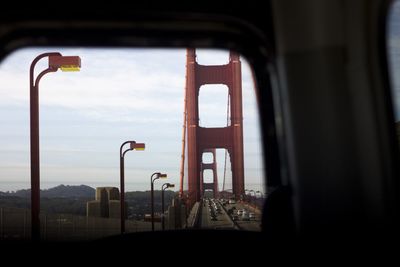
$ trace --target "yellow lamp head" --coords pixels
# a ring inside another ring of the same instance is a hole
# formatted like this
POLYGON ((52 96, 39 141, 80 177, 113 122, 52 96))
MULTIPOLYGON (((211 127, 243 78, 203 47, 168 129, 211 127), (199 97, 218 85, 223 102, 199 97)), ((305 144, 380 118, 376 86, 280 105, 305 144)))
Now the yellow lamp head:
POLYGON ((51 68, 58 69, 58 67, 62 71, 70 72, 75 71, 80 71, 81 64, 81 60, 79 56, 50 56, 49 59, 49 67, 51 68))

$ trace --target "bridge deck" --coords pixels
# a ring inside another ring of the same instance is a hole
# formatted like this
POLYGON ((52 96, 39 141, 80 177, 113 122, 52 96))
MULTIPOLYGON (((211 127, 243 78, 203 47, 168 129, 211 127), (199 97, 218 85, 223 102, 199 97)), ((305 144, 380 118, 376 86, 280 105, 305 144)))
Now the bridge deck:
POLYGON ((261 212, 245 203, 240 202, 232 204, 224 203, 220 200, 214 199, 204 199, 202 204, 200 214, 201 214, 199 222, 200 222, 199 227, 203 229, 233 229, 251 231, 261 231, 261 212), (248 214, 253 213, 254 217, 247 220, 243 219, 241 215, 237 216, 236 217, 238 210, 245 210, 248 214))

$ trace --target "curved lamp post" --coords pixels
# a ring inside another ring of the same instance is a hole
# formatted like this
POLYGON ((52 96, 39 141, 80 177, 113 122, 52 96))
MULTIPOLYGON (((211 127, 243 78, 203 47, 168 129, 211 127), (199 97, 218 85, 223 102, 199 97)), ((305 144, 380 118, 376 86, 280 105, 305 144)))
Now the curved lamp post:
POLYGON ((164 212, 165 214, 164 205, 164 191, 168 188, 174 188, 175 186, 174 184, 166 183, 164 183, 161 188, 162 192, 162 230, 165 230, 165 221, 164 212))
POLYGON ((167 178, 167 174, 159 173, 161 172, 156 172, 151 175, 151 217, 152 227, 152 231, 154 231, 154 181, 161 178, 162 179, 163 179, 167 178))
POLYGON ((56 72, 59 68, 63 71, 79 71, 81 64, 81 59, 77 56, 62 56, 61 53, 55 52, 50 53, 45 53, 38 56, 32 61, 30 68, 30 131, 31 165, 31 201, 32 239, 37 241, 40 240, 40 220, 39 216, 40 210, 40 168, 39 135, 39 82, 44 75, 51 72, 56 72), (35 65, 36 65, 38 61, 48 56, 48 68, 42 71, 35 79, 34 74, 35 65))
POLYGON ((137 143, 134 141, 127 141, 123 143, 122 144, 120 148, 120 226, 121 234, 125 234, 125 198, 124 177, 124 158, 125 154, 129 151, 136 150, 142 151, 146 148, 144 143, 137 143), (130 144, 129 148, 123 151, 123 148, 126 144, 130 144))

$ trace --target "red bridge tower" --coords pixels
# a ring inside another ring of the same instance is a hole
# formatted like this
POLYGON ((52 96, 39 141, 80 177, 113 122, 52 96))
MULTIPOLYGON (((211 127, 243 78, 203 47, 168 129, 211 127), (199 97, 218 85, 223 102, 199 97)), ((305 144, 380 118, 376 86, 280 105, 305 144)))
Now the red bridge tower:
POLYGON ((190 201, 192 204, 200 199, 205 189, 213 189, 216 196, 218 193, 218 186, 216 168, 215 149, 220 148, 224 148, 228 150, 231 159, 232 181, 232 190, 234 195, 237 199, 244 194, 244 170, 243 147, 243 125, 242 104, 241 71, 241 64, 238 53, 230 52, 230 56, 229 63, 225 65, 209 66, 200 65, 196 61, 195 49, 188 49, 187 54, 186 77, 186 110, 187 114, 186 119, 187 134, 188 186, 188 192, 190 201), (199 110, 198 105, 199 91, 201 86, 207 84, 223 84, 227 86, 229 90, 230 106, 230 125, 226 127, 210 128, 199 127, 199 110), (203 169, 212 169, 214 173, 213 183, 203 183, 203 169), (211 152, 214 156, 214 162, 210 164, 206 164, 202 162, 202 154, 211 152))

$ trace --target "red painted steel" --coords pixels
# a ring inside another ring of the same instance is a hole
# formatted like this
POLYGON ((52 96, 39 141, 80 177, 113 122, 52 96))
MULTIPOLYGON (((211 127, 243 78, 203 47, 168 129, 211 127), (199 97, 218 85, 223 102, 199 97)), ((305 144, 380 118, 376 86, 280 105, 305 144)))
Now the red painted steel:
POLYGON ((56 55, 54 56, 49 56, 49 67, 54 68, 58 68, 65 65, 69 65, 81 67, 81 60, 79 56, 60 56, 56 55))
MULTIPOLYGON (((200 199, 204 188, 211 186, 209 185, 203 185, 202 172, 204 165, 202 165, 202 154, 210 149, 223 148, 227 149, 230 155, 231 160, 232 180, 233 193, 238 200, 244 193, 244 172, 243 149, 243 130, 242 99, 241 76, 241 63, 238 54, 231 52, 229 63, 225 65, 209 66, 199 65, 196 61, 196 54, 194 49, 187 49, 186 80, 187 141, 188 151, 188 190, 191 205, 200 199), (230 126, 219 128, 209 128, 199 127, 199 118, 198 99, 200 87, 206 84, 224 84, 228 86, 231 106, 230 107, 230 126)), ((214 184, 219 184, 214 181, 214 184)))

